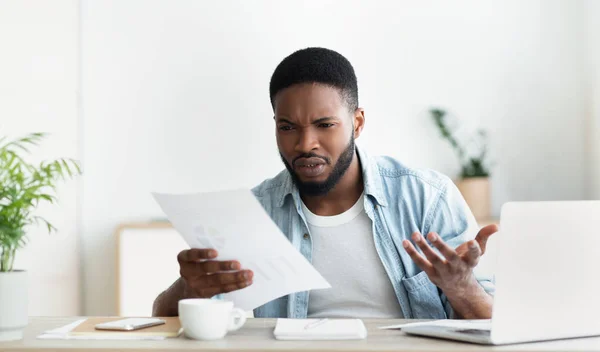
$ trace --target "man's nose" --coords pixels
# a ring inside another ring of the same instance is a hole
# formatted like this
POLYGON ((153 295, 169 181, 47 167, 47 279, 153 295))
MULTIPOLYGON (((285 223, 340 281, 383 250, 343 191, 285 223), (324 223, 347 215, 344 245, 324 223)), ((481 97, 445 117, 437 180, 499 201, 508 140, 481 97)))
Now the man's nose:
POLYGON ((301 153, 308 153, 314 150, 319 148, 319 141, 315 133, 307 130, 300 131, 300 132, 298 141, 296 145, 295 151, 301 153))

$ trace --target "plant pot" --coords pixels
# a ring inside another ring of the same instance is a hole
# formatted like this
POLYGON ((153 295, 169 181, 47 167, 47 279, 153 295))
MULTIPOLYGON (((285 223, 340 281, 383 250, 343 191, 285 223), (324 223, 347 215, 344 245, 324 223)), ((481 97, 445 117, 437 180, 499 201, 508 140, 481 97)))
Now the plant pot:
POLYGON ((28 276, 26 271, 13 271, 11 272, 0 272, 0 341, 9 341, 22 339, 23 335, 23 331, 27 325, 28 321, 28 276))
POLYGON ((461 193, 476 219, 481 220, 490 218, 491 214, 490 187, 489 177, 473 177, 471 178, 465 178, 456 182, 457 187, 461 193))

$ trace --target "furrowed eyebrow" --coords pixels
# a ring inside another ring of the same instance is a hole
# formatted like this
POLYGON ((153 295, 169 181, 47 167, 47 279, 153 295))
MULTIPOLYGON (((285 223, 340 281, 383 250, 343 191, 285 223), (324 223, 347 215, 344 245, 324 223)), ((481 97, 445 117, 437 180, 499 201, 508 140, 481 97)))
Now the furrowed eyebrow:
POLYGON ((283 123, 294 124, 294 123, 285 118, 276 118, 276 122, 279 123, 283 123))
MULTIPOLYGON (((311 124, 316 124, 328 122, 337 121, 337 118, 335 117, 321 117, 323 118, 319 118, 311 122, 311 124)), ((279 123, 286 123, 294 125, 295 123, 291 121, 286 118, 280 117, 281 118, 276 118, 276 122, 279 123)))
POLYGON ((330 122, 336 120, 338 120, 334 117, 322 117, 312 122, 313 124, 317 124, 326 122, 330 122))

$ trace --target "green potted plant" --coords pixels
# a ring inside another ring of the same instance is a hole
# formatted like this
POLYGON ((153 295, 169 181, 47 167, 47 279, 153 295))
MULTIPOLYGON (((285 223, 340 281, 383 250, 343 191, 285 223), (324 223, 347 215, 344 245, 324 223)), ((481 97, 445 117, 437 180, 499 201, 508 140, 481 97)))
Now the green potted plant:
POLYGON ((34 133, 8 142, 6 137, 0 138, 0 341, 20 339, 27 324, 28 294, 27 271, 14 269, 14 262, 17 251, 27 244, 27 230, 32 225, 42 224, 49 232, 56 231, 55 227, 45 219, 33 213, 41 202, 55 203, 57 199, 55 194, 57 182, 65 180, 81 173, 78 163, 70 159, 60 159, 33 164, 26 161, 23 155, 29 153, 29 148, 37 145, 46 135, 42 133, 34 133))
POLYGON ((448 120, 449 114, 443 109, 435 108, 429 110, 430 114, 439 130, 443 138, 449 142, 458 156, 461 167, 461 173, 459 179, 455 181, 457 186, 470 208, 476 218, 480 220, 485 220, 490 218, 491 207, 490 196, 490 173, 489 164, 487 160, 488 154, 488 146, 487 133, 481 129, 465 143, 461 143, 456 135, 456 131, 451 127, 448 120))

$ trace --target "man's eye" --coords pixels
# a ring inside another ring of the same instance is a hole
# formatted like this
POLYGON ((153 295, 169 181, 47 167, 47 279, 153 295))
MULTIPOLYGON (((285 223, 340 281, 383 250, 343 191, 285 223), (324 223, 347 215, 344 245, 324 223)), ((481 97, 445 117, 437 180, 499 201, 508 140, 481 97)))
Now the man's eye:
POLYGON ((285 126, 281 126, 280 125, 279 130, 284 131, 289 131, 293 129, 293 127, 288 125, 283 125, 285 126))
POLYGON ((318 127, 327 128, 334 126, 334 124, 330 123, 322 123, 318 125, 320 126, 318 127))

